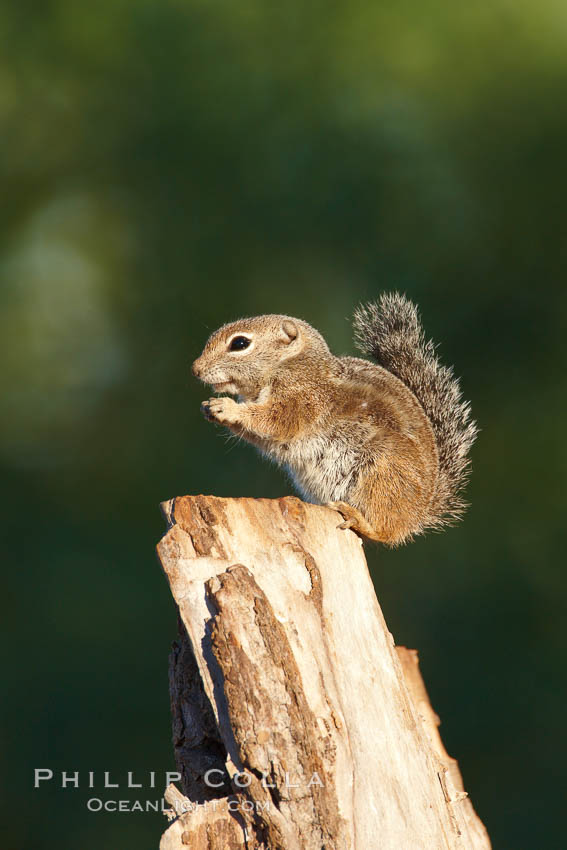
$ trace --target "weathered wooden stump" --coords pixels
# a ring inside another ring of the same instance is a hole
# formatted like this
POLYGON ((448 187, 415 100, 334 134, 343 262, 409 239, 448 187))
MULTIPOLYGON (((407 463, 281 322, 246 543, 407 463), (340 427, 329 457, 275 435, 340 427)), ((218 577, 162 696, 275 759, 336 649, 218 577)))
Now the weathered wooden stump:
POLYGON ((186 496, 163 505, 170 527, 157 549, 180 614, 180 638, 170 657, 170 680, 175 756, 182 777, 183 795, 171 785, 165 794, 176 818, 163 835, 160 850, 254 848, 261 850, 454 850, 491 848, 488 836, 463 788, 457 763, 446 754, 437 730, 438 720, 430 706, 413 651, 394 646, 377 601, 360 540, 353 532, 337 529, 341 517, 331 510, 289 498, 266 500, 186 496))

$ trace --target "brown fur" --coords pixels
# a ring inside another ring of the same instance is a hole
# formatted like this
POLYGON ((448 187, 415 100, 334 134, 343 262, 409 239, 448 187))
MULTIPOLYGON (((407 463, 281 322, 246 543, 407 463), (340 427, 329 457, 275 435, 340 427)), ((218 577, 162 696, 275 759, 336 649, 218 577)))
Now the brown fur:
POLYGON ((355 357, 336 358, 329 350, 322 336, 306 322, 286 316, 268 315, 232 322, 213 333, 192 369, 195 375, 218 391, 238 395, 238 401, 226 396, 211 398, 201 406, 206 417, 229 428, 232 432, 257 446, 263 453, 287 469, 304 498, 333 506, 345 517, 344 527, 351 527, 368 537, 394 546, 427 529, 441 524, 439 487, 447 483, 440 478, 440 452, 434 428, 421 403, 405 382, 383 367, 355 357), (249 347, 239 351, 229 351, 231 340, 240 334, 251 340, 249 347))

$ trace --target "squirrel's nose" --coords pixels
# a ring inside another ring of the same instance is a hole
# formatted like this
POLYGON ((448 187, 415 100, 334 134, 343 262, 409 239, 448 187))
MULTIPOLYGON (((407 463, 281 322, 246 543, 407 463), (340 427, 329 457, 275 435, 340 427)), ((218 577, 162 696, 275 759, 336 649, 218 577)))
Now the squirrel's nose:
POLYGON ((192 372, 195 377, 200 378, 201 375, 199 363, 198 359, 193 362, 191 369, 192 372))

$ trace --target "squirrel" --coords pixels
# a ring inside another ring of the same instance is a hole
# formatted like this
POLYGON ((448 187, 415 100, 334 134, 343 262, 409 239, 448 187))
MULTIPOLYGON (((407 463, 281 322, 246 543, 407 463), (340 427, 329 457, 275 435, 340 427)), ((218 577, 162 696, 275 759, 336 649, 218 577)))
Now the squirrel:
POLYGON ((305 321, 283 315, 264 315, 228 323, 212 334, 191 369, 196 377, 223 395, 204 402, 200 408, 207 419, 227 427, 234 434, 246 440, 288 471, 301 495, 308 501, 333 507, 344 519, 339 528, 351 528, 362 536, 394 547, 429 529, 438 529, 460 519, 466 507, 461 495, 469 469, 468 453, 478 431, 452 369, 440 364, 432 340, 427 342, 416 306, 400 293, 389 293, 355 311, 353 322, 356 346, 376 362, 350 356, 334 357, 321 334, 305 321))

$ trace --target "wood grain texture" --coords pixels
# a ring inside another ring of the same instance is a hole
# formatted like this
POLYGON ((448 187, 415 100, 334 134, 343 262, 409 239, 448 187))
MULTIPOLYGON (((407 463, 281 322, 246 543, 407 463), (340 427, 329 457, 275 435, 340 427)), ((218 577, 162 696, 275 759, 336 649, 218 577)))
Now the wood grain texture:
POLYGON ((182 776, 182 793, 171 787, 166 796, 178 817, 162 836, 161 850, 247 847, 259 850, 348 850, 444 850, 487 850, 491 844, 463 789, 457 764, 444 750, 413 651, 394 647, 375 595, 359 538, 352 531, 336 529, 341 520, 336 512, 292 497, 274 500, 186 496, 163 505, 170 528, 158 545, 158 553, 180 613, 180 638, 169 659, 175 757, 182 776))

